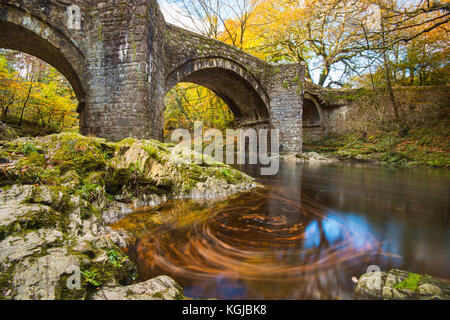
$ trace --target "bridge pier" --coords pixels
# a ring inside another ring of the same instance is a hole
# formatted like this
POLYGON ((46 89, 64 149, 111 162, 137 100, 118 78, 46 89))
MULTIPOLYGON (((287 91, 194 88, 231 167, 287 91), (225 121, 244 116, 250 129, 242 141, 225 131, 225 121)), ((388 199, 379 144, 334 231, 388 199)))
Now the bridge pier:
POLYGON ((116 141, 129 137, 144 139, 152 138, 157 139, 162 139, 163 120, 162 115, 163 109, 164 75, 161 69, 164 63, 163 42, 165 22, 156 2, 152 1, 130 1, 130 6, 117 3, 110 5, 108 0, 108 5, 98 5, 86 15, 85 26, 90 25, 85 32, 89 34, 84 41, 86 49, 86 100, 84 109, 80 113, 80 130, 82 134, 99 136, 116 141))
POLYGON ((270 103, 271 119, 271 127, 280 130, 280 144, 282 153, 302 153, 302 130, 303 92, 304 66, 299 64, 292 64, 290 65, 283 65, 273 66, 273 73, 271 78, 270 93, 271 99, 270 103))

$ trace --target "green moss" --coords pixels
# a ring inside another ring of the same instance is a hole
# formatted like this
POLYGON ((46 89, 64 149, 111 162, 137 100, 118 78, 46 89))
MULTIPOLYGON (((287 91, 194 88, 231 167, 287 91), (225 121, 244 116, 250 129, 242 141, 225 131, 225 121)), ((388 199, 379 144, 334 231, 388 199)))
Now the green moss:
POLYGON ((160 300, 164 299, 163 295, 161 292, 157 292, 155 293, 151 296, 157 299, 162 299, 160 300))
POLYGON ((128 258, 121 253, 120 251, 116 250, 109 250, 107 254, 110 262, 114 267, 121 268, 128 258))
POLYGON ((121 285, 129 285, 136 277, 136 270, 134 266, 124 254, 117 249, 112 249, 107 252, 108 260, 104 262, 92 262, 97 256, 104 254, 104 250, 97 250, 83 253, 73 252, 77 256, 80 261, 92 261, 81 265, 81 278, 80 289, 67 289, 67 280, 71 275, 67 274, 63 274, 59 280, 56 292, 56 299, 71 300, 86 299, 99 288, 107 284, 117 283, 121 285))
POLYGON ((244 181, 243 176, 240 172, 234 170, 226 169, 215 169, 215 175, 219 178, 225 179, 225 181, 229 184, 238 184, 244 181))
POLYGON ((86 298, 87 294, 86 286, 84 283, 79 289, 73 288, 75 289, 69 289, 67 285, 68 278, 72 275, 63 274, 60 278, 58 282, 58 284, 55 291, 55 296, 56 300, 81 300, 86 298))
POLYGON ((191 192, 196 186, 199 181, 193 179, 187 178, 186 178, 183 184, 182 189, 182 193, 187 194, 191 192))
POLYGON ((118 143, 117 144, 119 147, 124 146, 130 146, 136 143, 138 140, 129 137, 124 139, 118 143))
POLYGON ((369 90, 365 88, 359 88, 361 89, 349 90, 348 92, 342 91, 330 91, 332 90, 327 91, 325 99, 326 100, 332 103, 340 100, 344 100, 350 102, 355 101, 364 97, 366 97, 372 94, 372 91, 369 90))
POLYGON ((404 290, 417 291, 419 290, 419 282, 420 284, 423 277, 424 276, 417 274, 413 273, 409 273, 408 277, 399 283, 397 283, 394 287, 394 289, 400 290, 404 290))
POLYGON ((116 169, 112 169, 110 168, 106 176, 105 180, 105 184, 106 192, 110 193, 111 194, 115 194, 119 193, 122 188, 122 186, 130 184, 132 173, 128 168, 116 169))
POLYGON ((30 199, 30 203, 39 203, 44 204, 49 206, 53 209, 59 212, 63 213, 67 211, 70 207, 70 196, 67 192, 67 190, 65 187, 53 186, 44 186, 46 187, 37 186, 34 192, 32 199, 30 199))
POLYGON ((82 273, 84 280, 87 284, 95 287, 99 287, 100 285, 100 276, 95 269, 94 271, 88 270, 83 270, 82 273))
POLYGON ((136 276, 136 272, 134 267, 126 256, 120 263, 114 260, 113 259, 114 263, 109 260, 109 263, 93 263, 86 265, 82 271, 83 278, 82 280, 85 284, 87 288, 94 289, 102 286, 106 284, 111 283, 117 282, 121 285, 129 285, 133 281, 136 276))
POLYGON ((51 141, 55 147, 48 146, 51 152, 51 156, 48 163, 59 167, 62 173, 71 170, 75 170, 80 176, 95 171, 105 170, 106 164, 106 159, 104 151, 102 147, 101 139, 84 137, 80 135, 72 133, 65 133, 60 135, 50 136, 51 141))
POLYGON ((96 172, 89 173, 83 180, 83 184, 88 185, 104 185, 105 183, 105 177, 106 173, 103 171, 94 171, 96 172))
POLYGON ((33 144, 27 143, 23 146, 22 153, 25 155, 30 155, 34 153, 39 153, 37 149, 33 144))
POLYGON ((17 232, 27 230, 37 230, 43 228, 54 228, 60 225, 60 220, 56 212, 49 210, 43 208, 42 210, 36 210, 30 211, 26 214, 18 219, 14 224, 0 226, 0 242, 8 236, 17 232))
POLYGON ((4 271, 0 272, 0 300, 1 298, 5 292, 9 290, 11 286, 13 277, 14 276, 13 267, 11 267, 4 271))
POLYGON ((92 202, 99 199, 103 194, 103 188, 101 185, 95 184, 85 184, 80 188, 79 193, 82 197, 84 199, 90 202, 92 202))

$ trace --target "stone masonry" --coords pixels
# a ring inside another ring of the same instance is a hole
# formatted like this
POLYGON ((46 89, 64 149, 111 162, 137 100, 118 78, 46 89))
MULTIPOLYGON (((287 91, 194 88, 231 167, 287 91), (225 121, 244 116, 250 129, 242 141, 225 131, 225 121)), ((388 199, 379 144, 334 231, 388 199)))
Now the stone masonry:
MULTIPOLYGON (((358 112, 362 112, 366 103, 370 98, 372 91, 363 88, 353 89, 334 89, 321 87, 305 80, 303 84, 304 95, 303 98, 303 116, 302 123, 303 131, 302 140, 304 144, 322 139, 327 136, 346 133, 350 130, 347 122, 354 118, 359 116, 358 112)), ((400 104, 400 111, 403 118, 407 121, 419 120, 423 122, 430 122, 431 118, 435 119, 449 112, 450 100, 450 85, 443 85, 441 86, 416 86, 394 87, 394 93, 400 104)))
POLYGON ((164 19, 156 0, 13 0, 0 0, 0 47, 18 50, 36 56, 57 68, 70 82, 79 100, 80 128, 82 134, 99 136, 115 141, 128 137, 162 139, 164 98, 169 90, 179 82, 192 82, 209 88, 222 98, 232 110, 240 128, 265 128, 280 129, 282 152, 302 152, 302 113, 304 68, 301 64, 285 65, 269 64, 225 43, 167 24, 164 19), (74 5, 80 8, 81 19, 80 29, 69 28, 68 18, 75 13, 74 5))

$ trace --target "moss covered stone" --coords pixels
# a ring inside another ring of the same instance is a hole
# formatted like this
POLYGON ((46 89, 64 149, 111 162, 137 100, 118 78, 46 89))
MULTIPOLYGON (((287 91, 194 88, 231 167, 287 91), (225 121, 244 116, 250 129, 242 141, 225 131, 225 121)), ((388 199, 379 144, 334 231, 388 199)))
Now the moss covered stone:
POLYGON ((89 193, 95 193, 96 189, 105 189, 106 193, 113 195, 120 194, 126 188, 132 198, 149 192, 160 195, 179 196, 188 196, 194 193, 197 198, 202 191, 205 183, 209 186, 216 185, 213 191, 217 193, 230 193, 250 188, 253 182, 251 178, 223 164, 205 160, 204 165, 199 165, 187 162, 181 163, 172 155, 173 145, 151 140, 137 140, 129 138, 117 143, 112 143, 102 139, 82 136, 75 133, 62 133, 41 138, 27 139, 18 139, 3 145, 0 150, 15 160, 8 166, 0 168, 0 180, 4 184, 17 183, 62 186, 67 187, 69 193, 81 194, 88 200, 96 200, 89 197, 89 193))
MULTIPOLYGON (((0 153, 9 160, 0 167, 0 267, 4 276, 0 279, 0 296, 9 299, 87 299, 106 286, 114 286, 120 294, 124 285, 129 285, 136 276, 135 268, 126 255, 122 253, 117 245, 125 245, 121 233, 106 226, 103 213, 116 209, 122 212, 133 212, 137 207, 160 204, 172 197, 210 197, 230 194, 254 187, 253 179, 225 165, 206 160, 205 164, 199 165, 175 159, 171 152, 175 146, 154 141, 127 139, 114 144, 103 139, 82 136, 74 133, 64 133, 39 138, 22 138, 6 142, 0 142, 0 153), (74 290, 68 289, 67 282, 70 276, 67 270, 71 266, 79 266, 81 274, 81 288, 74 290)), ((173 299, 183 299, 182 291, 165 278, 142 286, 148 292, 142 295, 129 288, 129 298, 138 297, 173 299), (151 292, 156 284, 163 289, 151 292)))
POLYGON ((427 275, 421 275, 397 269, 393 269, 387 272, 373 272, 367 273, 361 276, 355 289, 357 294, 371 298, 390 300, 448 300, 450 296, 450 282, 439 280, 427 275))

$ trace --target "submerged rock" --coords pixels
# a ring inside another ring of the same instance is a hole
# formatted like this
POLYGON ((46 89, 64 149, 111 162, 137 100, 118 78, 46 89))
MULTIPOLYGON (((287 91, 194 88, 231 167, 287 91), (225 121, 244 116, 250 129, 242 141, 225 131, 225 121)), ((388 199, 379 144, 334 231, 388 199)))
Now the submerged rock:
POLYGON ((297 163, 320 164, 324 164, 338 162, 339 160, 335 158, 330 158, 332 157, 322 155, 315 152, 303 152, 305 153, 294 155, 288 155, 283 158, 289 161, 294 161, 297 163))
POLYGON ((393 269, 387 272, 380 271, 367 273, 361 276, 355 291, 358 294, 369 298, 389 300, 450 300, 450 282, 435 279, 429 276, 424 276, 397 269, 393 269))

